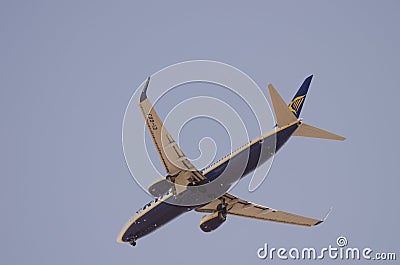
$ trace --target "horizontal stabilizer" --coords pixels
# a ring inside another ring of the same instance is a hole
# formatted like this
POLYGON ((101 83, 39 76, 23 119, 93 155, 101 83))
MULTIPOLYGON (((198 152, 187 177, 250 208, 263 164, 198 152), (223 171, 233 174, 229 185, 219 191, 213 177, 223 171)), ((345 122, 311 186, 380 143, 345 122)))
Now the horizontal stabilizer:
POLYGON ((298 129, 294 132, 293 136, 299 136, 315 138, 327 139, 336 140, 340 140, 342 141, 346 139, 346 138, 329 132, 310 125, 303 123, 302 122, 298 129))

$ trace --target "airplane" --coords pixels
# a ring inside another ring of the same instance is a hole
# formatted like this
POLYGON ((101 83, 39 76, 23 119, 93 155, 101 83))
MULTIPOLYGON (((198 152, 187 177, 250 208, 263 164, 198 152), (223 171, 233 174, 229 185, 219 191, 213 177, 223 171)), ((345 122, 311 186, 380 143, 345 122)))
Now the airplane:
MULTIPOLYGON (((183 204, 170 202, 186 196, 187 187, 194 187, 217 181, 229 164, 234 165, 228 175, 236 175, 232 181, 225 186, 223 191, 227 191, 234 181, 243 178, 267 160, 276 152, 293 136, 300 136, 344 141, 345 138, 310 125, 303 123, 300 115, 313 75, 309 75, 304 81, 288 106, 271 83, 267 85, 275 116, 276 123, 275 130, 252 141, 216 163, 201 170, 195 168, 166 129, 153 106, 147 97, 147 90, 150 80, 149 76, 140 95, 139 105, 153 142, 168 175, 149 186, 148 191, 156 198, 137 211, 123 228, 117 238, 117 242, 128 243, 135 246, 138 239, 152 232, 182 214, 194 210, 201 213, 209 213, 200 222, 201 231, 208 232, 213 231, 226 221, 228 215, 233 215, 268 221, 312 227, 325 221, 330 212, 323 219, 313 219, 255 204, 239 198, 227 192, 218 197, 206 202, 183 204), (244 170, 235 171, 235 165, 245 163, 244 170)), ((191 194, 188 198, 197 198, 191 194)))

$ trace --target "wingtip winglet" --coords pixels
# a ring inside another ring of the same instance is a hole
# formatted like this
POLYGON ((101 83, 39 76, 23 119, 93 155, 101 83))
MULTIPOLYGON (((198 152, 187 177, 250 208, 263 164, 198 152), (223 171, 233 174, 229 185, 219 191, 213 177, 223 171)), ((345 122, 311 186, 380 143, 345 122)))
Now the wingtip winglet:
POLYGON ((320 220, 314 224, 314 226, 318 225, 326 221, 331 212, 332 212, 333 208, 334 207, 331 207, 322 220, 320 220))
POLYGON ((332 206, 322 220, 323 221, 327 220, 328 216, 329 216, 333 209, 333 208, 332 206))
POLYGON ((147 90, 150 80, 150 75, 147 80, 141 93, 140 100, 140 102, 145 101, 143 100, 147 99, 147 90))

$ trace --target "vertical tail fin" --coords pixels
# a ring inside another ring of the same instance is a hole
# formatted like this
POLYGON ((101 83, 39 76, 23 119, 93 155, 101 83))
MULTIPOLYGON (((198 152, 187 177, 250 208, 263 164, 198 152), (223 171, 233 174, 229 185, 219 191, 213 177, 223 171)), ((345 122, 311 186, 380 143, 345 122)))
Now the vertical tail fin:
POLYGON ((287 106, 287 104, 282 98, 272 84, 268 85, 269 92, 273 107, 277 124, 278 127, 282 127, 296 121, 297 119, 287 106))
POLYGON ((286 125, 297 120, 298 119, 308 91, 313 75, 311 75, 305 79, 300 88, 295 95, 292 101, 287 105, 273 86, 272 83, 268 85, 270 95, 273 106, 278 127, 281 127, 286 125))
POLYGON ((313 75, 311 75, 305 79, 301 86, 288 106, 289 108, 296 117, 297 118, 299 118, 308 90, 312 79, 313 75))
POLYGON ((318 128, 307 124, 304 124, 299 118, 300 113, 313 76, 311 75, 305 79, 299 90, 297 92, 293 99, 288 106, 286 104, 282 98, 271 83, 268 85, 270 96, 275 114, 277 124, 279 128, 294 122, 298 121, 299 126, 293 134, 293 136, 302 136, 306 137, 327 139, 336 140, 340 140, 342 141, 346 139, 343 137, 318 128))

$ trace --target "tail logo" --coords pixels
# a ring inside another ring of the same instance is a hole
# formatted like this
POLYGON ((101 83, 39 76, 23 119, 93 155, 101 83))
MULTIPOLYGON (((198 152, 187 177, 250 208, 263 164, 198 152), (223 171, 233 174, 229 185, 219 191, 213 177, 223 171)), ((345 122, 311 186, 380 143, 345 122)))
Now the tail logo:
POLYGON ((303 103, 305 99, 306 93, 305 95, 299 96, 292 100, 292 102, 290 102, 289 106, 288 106, 291 111, 296 115, 296 114, 303 103))

